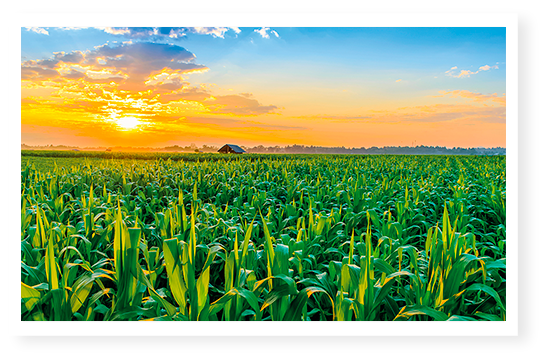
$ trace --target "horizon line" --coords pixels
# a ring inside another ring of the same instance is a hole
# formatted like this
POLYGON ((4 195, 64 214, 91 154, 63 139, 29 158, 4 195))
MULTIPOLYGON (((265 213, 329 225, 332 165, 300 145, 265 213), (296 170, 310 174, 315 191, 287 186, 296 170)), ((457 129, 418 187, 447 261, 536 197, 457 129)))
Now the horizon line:
MULTIPOLYGON (((434 148, 457 149, 506 149, 506 146, 488 147, 483 146, 467 147, 458 146, 450 147, 438 145, 395 145, 373 146, 368 147, 364 146, 360 147, 332 146, 310 145, 298 144, 276 145, 264 145, 260 144, 255 146, 250 146, 238 144, 238 146, 250 149, 258 147, 271 148, 280 147, 278 148, 296 147, 320 148, 337 149, 369 149, 376 148, 380 149, 387 148, 434 148)), ((21 147, 25 146, 30 148, 37 147, 43 148, 46 147, 60 147, 84 149, 119 148, 144 149, 153 149, 182 148, 191 148, 193 145, 186 145, 182 146, 177 144, 160 147, 146 146, 121 146, 117 145, 113 146, 77 146, 60 144, 56 145, 51 144, 41 145, 30 145, 25 143, 21 143, 21 147)), ((194 144, 195 149, 204 148, 219 147, 216 145, 201 144, 201 147, 194 144)), ((234 143, 223 143, 226 144, 236 144, 234 143)))

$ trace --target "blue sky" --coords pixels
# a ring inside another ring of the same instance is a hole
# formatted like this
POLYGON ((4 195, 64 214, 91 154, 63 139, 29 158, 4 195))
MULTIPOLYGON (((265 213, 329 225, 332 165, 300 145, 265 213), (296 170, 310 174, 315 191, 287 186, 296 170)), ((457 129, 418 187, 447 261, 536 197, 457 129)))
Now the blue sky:
MULTIPOLYGON (((391 73, 395 76, 410 73, 420 76, 437 76, 452 67, 475 70, 486 64, 501 64, 500 71, 481 74, 480 84, 476 83, 484 91, 505 93, 505 28, 275 28, 279 38, 273 35, 264 38, 252 28, 240 28, 240 34, 228 30, 223 38, 190 33, 184 38, 178 39, 164 38, 156 41, 179 45, 196 54, 198 62, 206 64, 214 71, 216 65, 221 66, 231 62, 251 73, 258 72, 263 73, 266 66, 274 73, 290 70, 312 78, 318 76, 316 72, 325 71, 321 76, 330 79, 338 78, 347 73, 360 73, 367 79, 373 79, 391 73)), ((109 34, 99 29, 63 30, 47 27, 48 36, 22 28, 22 59, 27 60, 51 57, 54 52, 63 51, 68 52, 77 50, 84 51, 107 42, 126 42, 130 37, 109 34)))

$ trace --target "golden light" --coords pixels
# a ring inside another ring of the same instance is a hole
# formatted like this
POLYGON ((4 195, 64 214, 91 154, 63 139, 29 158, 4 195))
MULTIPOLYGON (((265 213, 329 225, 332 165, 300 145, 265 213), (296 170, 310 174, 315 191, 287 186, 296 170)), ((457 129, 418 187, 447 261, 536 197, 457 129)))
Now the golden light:
POLYGON ((142 123, 135 117, 124 117, 116 120, 117 125, 123 129, 124 130, 131 130, 137 127, 137 126, 142 123))

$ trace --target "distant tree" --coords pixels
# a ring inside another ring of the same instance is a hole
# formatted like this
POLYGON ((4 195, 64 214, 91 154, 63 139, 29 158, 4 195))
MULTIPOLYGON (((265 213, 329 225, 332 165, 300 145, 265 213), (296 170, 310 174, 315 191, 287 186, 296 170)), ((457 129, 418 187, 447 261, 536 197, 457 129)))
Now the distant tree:
POLYGON ((204 152, 216 152, 218 149, 218 147, 206 145, 204 144, 201 149, 203 153, 204 152))

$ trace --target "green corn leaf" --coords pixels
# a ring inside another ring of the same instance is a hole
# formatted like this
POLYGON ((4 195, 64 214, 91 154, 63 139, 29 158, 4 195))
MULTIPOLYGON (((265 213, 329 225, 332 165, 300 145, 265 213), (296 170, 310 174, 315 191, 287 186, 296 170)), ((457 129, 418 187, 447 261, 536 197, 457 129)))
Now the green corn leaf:
POLYGON ((281 244, 277 244, 274 251, 275 255, 274 260, 275 258, 275 263, 272 271, 276 274, 289 274, 289 247, 285 245, 281 244))
POLYGON ((302 320, 302 316, 303 310, 312 294, 317 293, 321 293, 327 295, 328 298, 332 305, 333 319, 335 318, 334 311, 334 302, 328 293, 323 288, 310 286, 300 291, 295 299, 291 303, 289 309, 286 313, 283 320, 286 321, 298 321, 302 320))
POLYGON ((502 319, 498 316, 492 314, 488 314, 480 312, 476 312, 475 315, 485 320, 490 321, 502 321, 502 319))
POLYGON ((224 248, 222 246, 218 245, 214 245, 209 249, 208 253, 207 258, 202 269, 202 272, 207 268, 213 263, 216 256, 220 251, 226 252, 224 248))
POLYGON ((54 248, 55 237, 52 231, 48 239, 46 252, 45 259, 45 267, 46 273, 50 288, 52 290, 58 289, 59 285, 57 269, 57 265, 55 257, 54 248))
POLYGON ((288 295, 292 295, 297 294, 296 289, 292 284, 282 283, 271 290, 266 297, 262 306, 261 311, 268 307, 281 298, 288 295))
POLYGON ((476 283, 466 288, 467 292, 474 291, 481 291, 487 294, 493 298, 497 302, 501 309, 505 311, 505 307, 498 293, 498 292, 491 287, 483 284, 477 283, 476 283))
POLYGON ((395 318, 394 321, 399 321, 406 320, 412 316, 421 315, 426 315, 432 318, 436 321, 444 321, 448 320, 448 316, 442 312, 426 306, 415 305, 415 306, 406 307, 408 306, 403 307, 399 313, 395 318))
POLYGON ((138 277, 139 281, 145 284, 150 292, 150 296, 157 302, 161 304, 166 311, 169 316, 173 316, 176 312, 176 307, 171 304, 162 297, 154 288, 144 273, 141 267, 138 267, 138 277))
MULTIPOLYGON (((265 220, 263 216, 261 214, 261 217, 263 224, 265 236, 265 246, 268 259, 268 265, 269 269, 272 269, 273 267, 274 258, 275 254, 274 252, 273 245, 269 230, 265 220)), ((271 276, 270 274, 267 276, 271 276)))
POLYGON ((28 311, 32 311, 32 310, 36 304, 40 301, 40 291, 21 282, 21 298, 25 308, 28 311))
POLYGON ((256 320, 260 320, 260 316, 261 314, 258 299, 253 292, 243 288, 233 288, 227 292, 220 298, 214 302, 210 306, 209 313, 212 314, 218 313, 224 306, 228 302, 237 297, 240 297, 246 300, 249 305, 253 310, 256 316, 256 320))
POLYGON ((73 293, 70 299, 70 302, 72 313, 76 313, 85 302, 92 289, 94 283, 94 279, 90 275, 84 274, 76 281, 73 287, 73 293))
POLYGON ((241 265, 245 265, 245 259, 247 255, 249 244, 252 234, 253 225, 255 217, 253 217, 253 219, 249 224, 247 228, 247 229, 243 243, 241 265))
POLYGON ((253 293, 258 297, 260 294, 264 289, 267 283, 268 282, 275 279, 285 282, 289 286, 290 292, 294 294, 297 293, 296 283, 295 283, 294 279, 286 275, 274 275, 276 276, 271 276, 264 279, 258 281, 254 284, 253 293))
POLYGON ((209 284, 210 274, 210 269, 209 267, 203 272, 202 272, 196 283, 197 289, 197 297, 198 313, 198 317, 201 312, 205 306, 208 295, 209 284))
POLYGON ((446 321, 477 321, 477 320, 471 317, 467 316, 462 316, 454 315, 447 319, 449 320, 446 321))
POLYGON ((349 259, 348 261, 350 265, 351 264, 353 263, 353 259, 354 243, 354 231, 352 228, 352 233, 350 241, 349 256, 348 254, 349 259))
POLYGON ((183 280, 181 263, 180 258, 180 250, 178 238, 163 240, 163 251, 166 267, 169 287, 178 305, 184 308, 186 307, 186 294, 187 288, 183 280))

